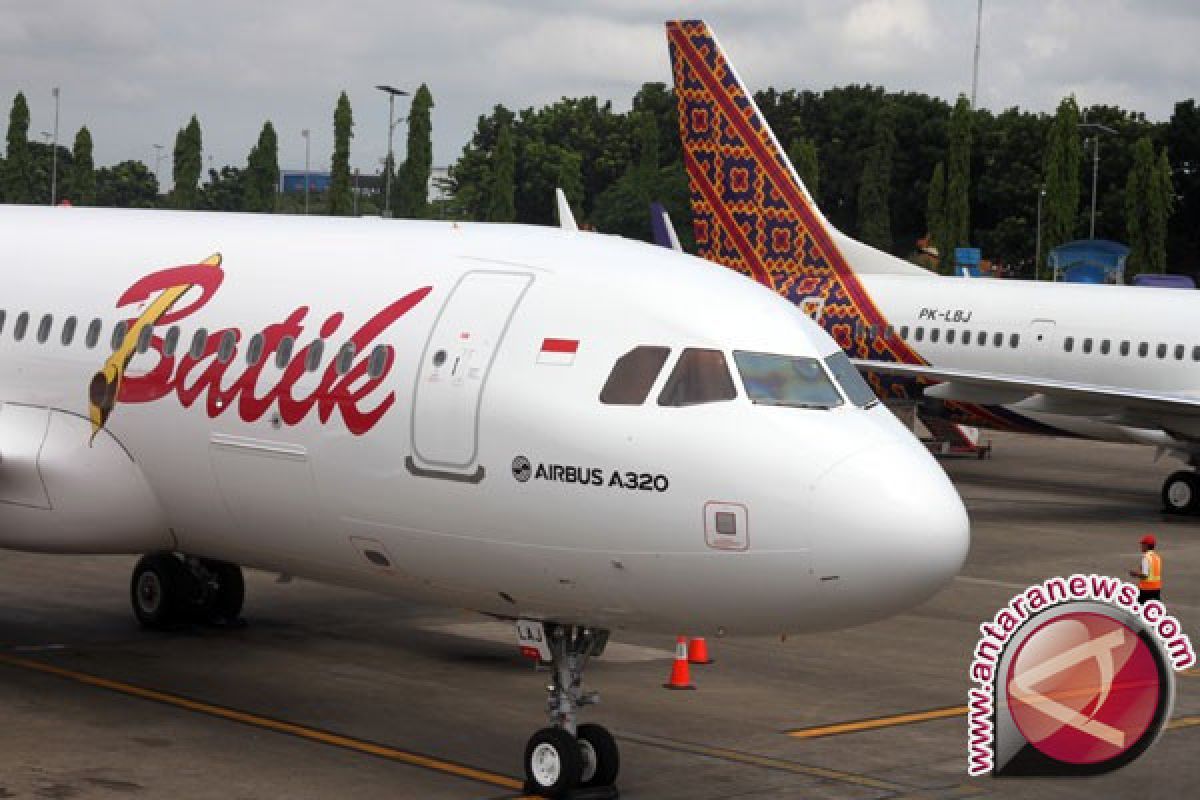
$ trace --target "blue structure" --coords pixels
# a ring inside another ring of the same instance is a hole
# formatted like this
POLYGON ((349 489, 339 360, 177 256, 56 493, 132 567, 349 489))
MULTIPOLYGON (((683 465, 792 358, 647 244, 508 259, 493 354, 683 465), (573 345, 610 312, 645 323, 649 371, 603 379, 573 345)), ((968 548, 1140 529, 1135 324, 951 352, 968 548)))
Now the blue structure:
POLYGON ((1196 283, 1191 275, 1166 274, 1144 273, 1135 276, 1132 285, 1161 288, 1175 288, 1196 289, 1196 283))
MULTIPOLYGON (((306 173, 302 170, 282 170, 280 191, 284 193, 303 192, 305 187, 305 177, 306 173)), ((328 190, 331 182, 331 176, 329 172, 308 172, 309 192, 319 192, 328 190)))
POLYGON ((1125 264, 1130 248, 1118 242, 1092 239, 1069 242, 1050 251, 1048 262, 1052 270, 1055 281, 1119 284, 1124 282, 1125 264))

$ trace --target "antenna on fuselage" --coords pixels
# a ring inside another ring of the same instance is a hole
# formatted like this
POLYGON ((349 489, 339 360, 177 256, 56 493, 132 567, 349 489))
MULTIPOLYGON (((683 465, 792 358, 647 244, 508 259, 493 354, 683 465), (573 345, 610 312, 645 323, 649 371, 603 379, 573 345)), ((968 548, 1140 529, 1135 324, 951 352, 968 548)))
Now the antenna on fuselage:
POLYGON ((562 189, 556 187, 555 192, 558 216, 560 227, 565 230, 574 231, 578 231, 579 229, 568 201, 562 189))

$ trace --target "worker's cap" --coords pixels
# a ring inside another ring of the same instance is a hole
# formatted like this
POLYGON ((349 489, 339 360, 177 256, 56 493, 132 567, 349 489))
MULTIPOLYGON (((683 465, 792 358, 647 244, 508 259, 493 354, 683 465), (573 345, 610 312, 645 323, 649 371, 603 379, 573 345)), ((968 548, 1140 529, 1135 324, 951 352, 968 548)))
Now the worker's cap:
POLYGON ((1147 534, 1140 539, 1140 544, 1152 547, 1156 547, 1157 540, 1155 536, 1151 534, 1147 534))

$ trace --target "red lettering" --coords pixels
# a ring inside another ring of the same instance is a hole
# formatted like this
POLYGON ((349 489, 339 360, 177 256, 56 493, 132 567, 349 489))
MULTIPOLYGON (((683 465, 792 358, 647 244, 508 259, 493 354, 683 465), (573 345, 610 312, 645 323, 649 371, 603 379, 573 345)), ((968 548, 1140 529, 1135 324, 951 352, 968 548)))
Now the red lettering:
MULTIPOLYGON (((295 353, 275 385, 261 390, 258 384, 263 371, 285 337, 298 338, 303 332, 308 306, 296 308, 282 321, 263 328, 263 355, 226 386, 221 383, 235 361, 234 357, 223 363, 217 356, 222 337, 229 332, 241 343, 244 334, 236 327, 211 332, 199 359, 186 352, 170 357, 163 354, 163 338, 154 335, 148 353, 153 353, 158 361, 142 375, 127 375, 121 385, 119 402, 138 403, 154 402, 174 392, 182 406, 188 409, 204 394, 206 415, 214 419, 235 404, 239 418, 249 423, 258 420, 276 403, 283 423, 296 426, 316 407, 320 423, 326 423, 337 410, 351 433, 359 436, 371 430, 396 402, 395 392, 389 392, 371 409, 362 406, 379 387, 395 365, 395 350, 389 346, 381 375, 369 377, 368 366, 371 350, 378 337, 431 293, 432 286, 414 290, 377 313, 349 338, 357 358, 345 375, 337 374, 336 352, 327 354, 329 362, 318 385, 308 396, 297 398, 293 391, 306 372, 305 363, 312 343, 295 353)), ((178 322, 207 305, 223 282, 225 272, 211 264, 192 264, 161 270, 139 279, 118 298, 117 308, 147 301, 153 294, 186 285, 199 289, 199 295, 184 307, 169 310, 157 322, 158 329, 178 322)), ((319 330, 321 339, 331 338, 344 322, 344 312, 338 311, 327 316, 319 330)))

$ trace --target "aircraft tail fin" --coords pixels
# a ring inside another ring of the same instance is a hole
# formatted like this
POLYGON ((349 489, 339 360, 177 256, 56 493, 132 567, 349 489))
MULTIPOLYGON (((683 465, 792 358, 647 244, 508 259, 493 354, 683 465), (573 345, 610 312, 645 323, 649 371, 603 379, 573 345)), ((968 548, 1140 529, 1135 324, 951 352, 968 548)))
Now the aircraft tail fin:
POLYGON ((702 21, 670 21, 666 25, 679 112, 681 143, 691 191, 697 254, 745 273, 784 296, 822 323, 845 350, 860 357, 902 361, 920 361, 904 343, 879 337, 868 347, 858 332, 887 325, 858 278, 858 272, 928 275, 926 271, 843 236, 825 220, 710 28, 702 21))
POLYGON ((654 244, 679 252, 684 252, 669 215, 664 206, 658 202, 652 202, 650 212, 654 244))

